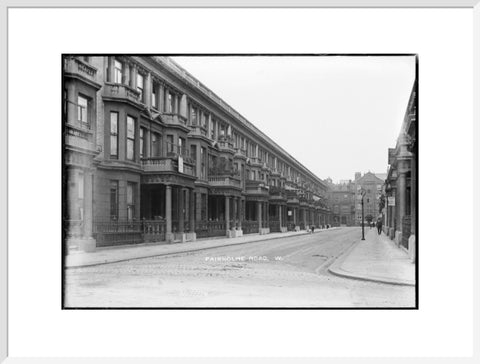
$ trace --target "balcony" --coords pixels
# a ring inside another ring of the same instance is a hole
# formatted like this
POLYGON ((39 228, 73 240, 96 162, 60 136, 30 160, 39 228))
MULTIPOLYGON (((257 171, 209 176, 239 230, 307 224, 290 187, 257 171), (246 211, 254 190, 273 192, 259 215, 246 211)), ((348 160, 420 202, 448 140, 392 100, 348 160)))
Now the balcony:
POLYGON ((143 107, 140 97, 140 93, 126 85, 122 84, 108 83, 106 81, 103 93, 103 98, 107 100, 120 101, 128 102, 134 106, 139 107, 143 107))
POLYGON ((237 157, 240 156, 246 158, 246 150, 241 148, 235 148, 235 154, 237 157))
POLYGON ((97 83, 96 77, 97 69, 91 65, 77 58, 73 57, 66 57, 64 60, 64 71, 65 75, 81 79, 89 84, 93 86, 97 89, 100 89, 101 85, 97 83))
POLYGON ((266 184, 262 181, 252 180, 247 180, 246 183, 245 190, 246 188, 246 193, 250 195, 257 195, 267 197, 269 196, 269 187, 265 185, 266 184))
POLYGON ((187 119, 184 117, 176 113, 162 113, 161 116, 161 120, 168 126, 176 127, 180 127, 182 129, 186 132, 190 132, 190 128, 187 125, 187 119))
POLYGON ((150 158, 142 158, 141 163, 145 172, 176 172, 186 174, 191 176, 195 176, 195 172, 193 167, 189 164, 183 163, 183 170, 179 169, 179 165, 177 160, 167 157, 152 157, 150 158))
POLYGON ((185 147, 175 144, 168 142, 166 144, 167 147, 167 151, 166 156, 175 160, 179 160, 178 159, 179 156, 183 158, 184 163, 190 164, 191 165, 195 165, 195 161, 191 158, 189 151, 185 147))
POLYGON ((218 175, 214 176, 209 176, 208 179, 210 185, 216 187, 228 187, 241 188, 241 184, 240 179, 227 175, 218 175))
POLYGON ((290 190, 286 190, 286 196, 288 205, 289 204, 294 204, 298 205, 299 203, 300 202, 298 197, 296 191, 290 190))
POLYGON ((263 164, 260 158, 256 157, 251 157, 250 160, 251 164, 254 165, 262 166, 263 164))
POLYGON ((65 141, 65 146, 80 150, 89 153, 96 153, 96 148, 95 144, 93 141, 93 135, 88 124, 80 125, 76 125, 66 124, 65 141))
POLYGON ((286 200, 286 194, 285 189, 281 188, 282 187, 271 186, 269 189, 270 196, 270 200, 286 200))
POLYGON ((231 138, 221 137, 220 137, 217 143, 220 150, 222 150, 234 153, 236 151, 234 147, 233 141, 231 138))
POLYGON ((202 136, 207 137, 207 130, 205 127, 198 125, 191 125, 190 127, 191 129, 189 133, 190 135, 195 136, 202 136))

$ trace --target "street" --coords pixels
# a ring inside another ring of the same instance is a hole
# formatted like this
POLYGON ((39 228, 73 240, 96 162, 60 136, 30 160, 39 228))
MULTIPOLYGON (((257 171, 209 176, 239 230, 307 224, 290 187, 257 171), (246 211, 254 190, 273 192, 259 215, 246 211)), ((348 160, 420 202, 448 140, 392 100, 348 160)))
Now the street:
POLYGON ((341 228, 319 233, 224 247, 160 257, 154 257, 89 267, 66 269, 65 274, 65 307, 285 307, 413 307, 415 303, 415 287, 399 286, 338 277, 328 272, 327 268, 348 248, 361 237, 361 229, 357 227, 341 228))

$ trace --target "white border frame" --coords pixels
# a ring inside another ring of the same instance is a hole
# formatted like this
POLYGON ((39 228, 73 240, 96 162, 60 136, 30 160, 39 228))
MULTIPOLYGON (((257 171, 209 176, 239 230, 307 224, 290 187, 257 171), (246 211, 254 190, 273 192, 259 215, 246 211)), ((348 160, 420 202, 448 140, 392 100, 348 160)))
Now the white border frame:
MULTIPOLYGON (((297 1, 285 0, 202 0, 200 5, 196 0, 156 0, 143 0, 136 2, 125 0, 102 0, 68 1, 54 0, 46 1, 41 4, 34 0, 3 0, 0 9, 0 21, 3 25, 0 46, 3 51, 0 58, 1 78, 7 82, 1 82, 0 99, 1 120, 0 125, 0 214, 0 363, 53 362, 68 363, 143 363, 158 362, 160 359, 144 358, 18 358, 8 357, 8 286, 7 282, 8 262, 8 187, 7 183, 8 169, 7 161, 8 153, 8 97, 7 93, 8 85, 8 44, 8 8, 101 8, 129 7, 133 8, 170 7, 186 8, 195 7, 218 7, 229 8, 252 7, 290 7, 294 8, 309 7, 336 8, 471 8, 474 19, 474 63, 474 97, 473 124, 474 154, 473 158, 474 186, 473 194, 474 204, 473 216, 474 220, 474 242, 480 242, 480 224, 476 224, 480 219, 480 138, 480 0, 301 0, 297 1)), ((417 362, 480 363, 480 246, 474 243, 473 269, 474 345, 473 357, 467 358, 322 358, 322 362, 335 363, 359 362, 363 363, 382 362, 417 362)), ((319 358, 251 359, 229 358, 162 358, 161 362, 230 363, 248 362, 277 363, 303 363, 318 362, 319 358)))

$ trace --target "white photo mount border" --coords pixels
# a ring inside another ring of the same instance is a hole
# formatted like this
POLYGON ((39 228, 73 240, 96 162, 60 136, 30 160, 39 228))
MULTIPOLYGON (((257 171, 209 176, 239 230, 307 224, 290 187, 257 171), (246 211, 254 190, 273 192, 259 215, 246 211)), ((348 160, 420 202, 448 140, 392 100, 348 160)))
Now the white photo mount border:
MULTIPOLYGON (((274 8, 278 7, 373 8, 420 8, 471 8, 474 19, 474 88, 474 121, 473 125, 474 143, 474 188, 473 192, 474 206, 473 217, 475 222, 480 220, 480 145, 480 75, 480 0, 436 1, 432 0, 406 1, 397 0, 387 1, 348 1, 344 0, 334 1, 276 1, 274 5, 269 1, 242 2, 234 1, 227 3, 220 1, 202 1, 201 6, 196 1, 164 1, 160 4, 154 1, 129 2, 125 1, 107 1, 69 2, 68 8, 105 7, 109 8, 128 7, 136 8, 161 7, 179 7, 186 8, 195 7, 259 7, 274 8)), ((0 362, 16 363, 31 362, 104 362, 118 362, 120 359, 94 358, 27 358, 10 357, 8 353, 8 229, 8 185, 16 182, 8 179, 8 154, 9 150, 8 139, 8 83, 12 80, 8 79, 8 9, 19 8, 64 8, 66 3, 59 1, 48 1, 40 5, 34 1, 6 1, 1 4, 0 16, 7 30, 1 37, 1 46, 4 51, 1 60, 2 79, 8 81, 2 83, 1 89, 0 108, 2 115, 0 126, 0 143, 1 147, 0 160, 1 172, 0 185, 1 201, 6 201, 0 205, 0 353, 0 362)), ((474 274, 473 280, 474 324, 473 340, 475 344, 473 356, 466 358, 443 358, 442 361, 455 363, 459 361, 475 363, 480 360, 480 289, 480 268, 479 264, 480 250, 478 244, 473 244, 474 274)), ((421 358, 321 358, 325 362, 372 362, 428 361, 437 362, 439 359, 421 358)), ((239 358, 220 358, 188 359, 184 358, 181 362, 245 362, 239 358)), ((285 362, 292 363, 317 361, 313 358, 265 359, 261 362, 285 362)), ((158 362, 158 359, 123 358, 121 362, 129 363, 148 362, 158 362)), ((474 225, 474 242, 480 241, 480 225, 474 225)), ((165 358, 161 362, 171 362, 165 358)), ((180 357, 186 353, 179 353, 180 357)))

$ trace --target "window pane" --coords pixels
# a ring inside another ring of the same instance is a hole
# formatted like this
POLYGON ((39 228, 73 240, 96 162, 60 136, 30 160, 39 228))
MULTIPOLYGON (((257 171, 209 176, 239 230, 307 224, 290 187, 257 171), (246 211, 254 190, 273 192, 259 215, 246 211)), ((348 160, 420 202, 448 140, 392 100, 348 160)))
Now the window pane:
POLYGON ((173 98, 171 93, 168 93, 168 110, 166 110, 170 113, 174 112, 173 111, 173 98))
POLYGON ((127 159, 133 160, 134 158, 134 144, 133 140, 129 139, 127 141, 127 159))
POLYGON ((144 154, 145 142, 144 144, 145 133, 144 128, 140 128, 140 157, 143 158, 145 153, 144 154))
POLYGON ((78 120, 83 122, 87 122, 88 101, 86 98, 79 96, 78 97, 77 106, 78 120))
POLYGON ((156 89, 155 91, 156 85, 153 85, 152 90, 152 107, 157 108, 157 102, 156 89))
POLYGON ((114 158, 118 157, 118 113, 114 112, 111 112, 110 115, 110 156, 114 158))
POLYGON ((135 126, 134 119, 128 116, 127 119, 127 137, 132 139, 134 138, 135 130, 135 126))
POLYGON ((111 147, 110 154, 113 158, 114 155, 116 158, 117 154, 118 146, 117 140, 117 137, 112 135, 111 138, 110 143, 111 147))
POLYGON ((114 66, 114 82, 117 83, 121 83, 122 81, 122 76, 123 72, 122 71, 123 67, 122 63, 116 60, 115 59, 114 66))
POLYGON ((111 133, 116 134, 118 133, 118 114, 115 112, 111 112, 110 117, 110 127, 111 133))

